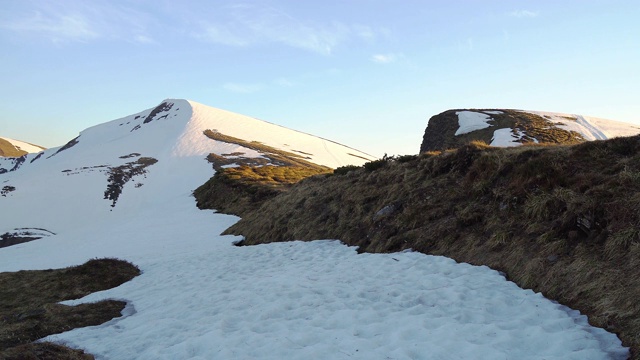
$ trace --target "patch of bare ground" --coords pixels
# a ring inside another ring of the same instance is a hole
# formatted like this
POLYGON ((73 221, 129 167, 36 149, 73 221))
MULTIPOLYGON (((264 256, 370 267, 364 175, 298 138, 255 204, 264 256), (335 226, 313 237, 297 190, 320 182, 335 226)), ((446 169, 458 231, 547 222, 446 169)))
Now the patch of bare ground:
MULTIPOLYGON (((447 256, 461 262, 487 266, 505 272, 510 280, 522 287, 531 289, 587 315, 591 324, 615 332, 630 349, 634 359, 640 358, 640 199, 640 136, 566 146, 524 146, 516 148, 492 148, 481 142, 473 142, 456 150, 428 152, 420 155, 377 160, 360 168, 350 167, 336 169, 333 176, 314 176, 299 182, 288 189, 238 213, 243 218, 225 233, 245 236, 242 245, 294 240, 339 239, 348 244, 359 246, 360 252, 392 252, 410 249, 430 254, 447 256)), ((207 204, 207 198, 198 197, 199 204, 207 204)))
POLYGON ((93 259, 80 266, 51 270, 35 270, 0 273, 0 359, 94 359, 80 350, 69 349, 63 346, 49 343, 32 343, 46 336, 67 331, 76 328, 101 324, 121 315, 126 303, 120 301, 110 300, 73 306, 58 304, 62 301, 81 298, 91 293, 116 287, 140 274, 140 270, 134 265, 125 261, 116 259, 93 259))
POLYGON ((129 162, 123 165, 115 167, 108 167, 108 183, 107 188, 104 193, 104 199, 111 200, 112 202, 111 207, 115 207, 119 197, 121 195, 124 185, 128 182, 135 176, 144 174, 147 172, 146 168, 157 163, 157 159, 149 157, 141 157, 135 161, 129 162))

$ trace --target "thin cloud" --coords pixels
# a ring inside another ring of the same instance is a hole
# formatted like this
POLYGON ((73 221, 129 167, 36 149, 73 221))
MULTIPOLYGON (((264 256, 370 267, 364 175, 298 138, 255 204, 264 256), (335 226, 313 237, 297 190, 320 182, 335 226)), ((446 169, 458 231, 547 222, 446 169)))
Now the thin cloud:
POLYGON ((154 39, 144 35, 138 35, 134 37, 134 41, 138 43, 145 44, 157 44, 157 40, 156 42, 154 39))
POLYGON ((205 42, 234 47, 258 46, 276 44, 324 55, 332 55, 338 47, 351 42, 374 42, 381 38, 389 38, 388 29, 370 27, 365 24, 347 24, 336 21, 319 21, 296 17, 278 8, 260 5, 234 5, 223 7, 215 7, 208 4, 193 5, 188 7, 165 3, 152 7, 148 1, 132 2, 125 5, 103 0, 95 0, 90 2, 68 1, 50 2, 25 0, 22 6, 0 15, 0 30, 10 31, 19 35, 40 37, 56 42, 87 42, 100 40, 123 41, 141 44, 157 44, 160 39, 187 36, 205 42), (172 27, 163 26, 166 21, 159 21, 164 15, 171 20, 172 27))
POLYGON ((193 35, 199 39, 224 45, 242 47, 256 44, 275 43, 329 56, 341 44, 351 39, 359 39, 369 41, 373 41, 377 35, 375 30, 365 25, 346 25, 340 22, 322 23, 298 19, 287 13, 276 8, 247 5, 239 5, 226 8, 212 16, 215 20, 207 22, 200 22, 200 30, 193 35))
POLYGON ((236 93, 246 94, 258 92, 258 91, 262 90, 263 86, 264 85, 258 84, 251 84, 231 83, 227 83, 223 85, 224 89, 231 92, 236 93))
POLYGON ((389 53, 387 54, 376 54, 371 57, 371 61, 372 61, 379 64, 387 64, 395 62, 403 56, 402 54, 389 53))
POLYGON ((7 23, 3 24, 2 27, 15 32, 32 33, 38 33, 50 38, 52 41, 57 42, 65 40, 78 41, 88 41, 100 37, 100 34, 90 25, 90 21, 84 16, 80 14, 57 15, 59 14, 47 15, 37 12, 34 15, 7 23))
POLYGON ((359 37, 369 42, 373 41, 377 38, 378 34, 375 30, 368 26, 362 25, 355 25, 352 27, 355 34, 359 37))
POLYGON ((202 21, 201 26, 202 32, 193 34, 195 37, 201 40, 214 43, 231 46, 239 47, 248 46, 252 41, 246 37, 239 34, 235 31, 223 25, 216 25, 202 21))
POLYGON ((534 18, 538 16, 539 14, 540 13, 528 10, 516 10, 509 13, 509 16, 519 18, 534 18))
POLYGON ((274 79, 274 84, 275 84, 281 87, 286 87, 286 88, 295 86, 295 84, 291 81, 289 79, 283 78, 279 78, 275 80, 274 79))
POLYGON ((15 33, 27 35, 33 35, 48 39, 54 42, 86 42, 104 39, 131 41, 141 43, 151 43, 155 42, 148 32, 148 26, 156 22, 153 18, 146 13, 130 8, 105 2, 90 2, 92 3, 69 2, 56 3, 55 6, 47 2, 37 2, 29 3, 30 10, 21 13, 17 11, 9 15, 11 20, 0 21, 0 27, 15 33))

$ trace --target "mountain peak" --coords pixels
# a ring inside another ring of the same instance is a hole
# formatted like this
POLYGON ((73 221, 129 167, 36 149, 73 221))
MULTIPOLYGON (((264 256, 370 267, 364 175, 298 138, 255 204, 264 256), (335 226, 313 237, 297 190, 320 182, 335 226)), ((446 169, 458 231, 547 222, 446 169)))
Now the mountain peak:
POLYGON ((0 234, 21 227, 28 228, 39 227, 53 231, 84 217, 103 218, 106 212, 124 212, 126 208, 145 206, 164 201, 156 195, 170 196, 166 189, 175 189, 180 195, 189 194, 216 173, 211 159, 223 160, 225 167, 235 167, 253 159, 262 164, 280 166, 271 155, 276 152, 318 165, 334 168, 346 165, 360 165, 375 158, 357 150, 317 137, 253 118, 182 99, 166 99, 156 106, 138 113, 88 128, 63 146, 15 158, 0 158, 0 180, 10 191, 3 195, 3 202, 12 203, 29 193, 37 199, 49 199, 46 211, 53 214, 43 226, 33 226, 27 206, 20 206, 24 211, 14 211, 4 224, 16 224, 10 229, 0 229, 0 234), (63 211, 56 204, 66 204, 63 211))

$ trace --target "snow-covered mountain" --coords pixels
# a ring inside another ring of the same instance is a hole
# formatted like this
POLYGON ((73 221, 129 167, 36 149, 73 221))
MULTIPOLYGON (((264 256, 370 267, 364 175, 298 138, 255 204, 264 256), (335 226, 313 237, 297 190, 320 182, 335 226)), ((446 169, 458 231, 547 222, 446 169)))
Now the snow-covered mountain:
POLYGON ((20 156, 29 153, 36 153, 45 150, 46 148, 26 142, 5 137, 0 137, 0 157, 11 157, 20 156))
POLYGON ((629 352, 615 335, 589 325, 585 317, 530 290, 522 290, 491 268, 459 264, 450 259, 409 252, 390 254, 361 254, 337 241, 296 242, 240 247, 232 246, 240 237, 219 235, 239 218, 197 208, 191 192, 211 177, 214 171, 206 156, 213 153, 228 160, 258 157, 271 160, 261 145, 325 166, 360 165, 373 157, 351 148, 265 122, 184 100, 166 100, 153 109, 89 128, 64 146, 17 158, 0 159, 0 233, 15 244, 0 248, 0 272, 64 267, 83 263, 92 258, 113 257, 127 260, 139 266, 143 274, 120 286, 65 303, 71 305, 110 298, 123 300, 128 304, 121 317, 98 326, 77 329, 47 338, 89 351, 101 359, 426 359, 430 358, 625 359, 629 352))
POLYGON ((265 154, 237 143, 215 140, 203 134, 207 130, 249 142, 256 142, 300 156, 311 162, 330 167, 352 164, 359 165, 374 157, 328 140, 295 131, 263 121, 185 100, 166 100, 155 108, 86 129, 64 146, 26 155, 19 158, 0 158, 0 188, 4 189, 0 204, 13 210, 4 216, 0 228, 0 234, 20 228, 42 228, 57 233, 63 229, 77 226, 79 218, 85 223, 111 216, 113 212, 127 213, 134 208, 144 207, 158 200, 159 193, 169 198, 171 189, 185 196, 213 175, 214 170, 205 158, 212 153, 231 159, 238 158, 265 157, 265 154))
POLYGON ((440 150, 450 148, 454 148, 473 140, 481 140, 493 146, 506 147, 517 146, 528 143, 545 143, 572 144, 587 141, 608 139, 623 136, 630 136, 640 134, 640 125, 580 115, 548 112, 500 109, 465 110, 449 110, 432 117, 425 132, 420 151, 440 150))

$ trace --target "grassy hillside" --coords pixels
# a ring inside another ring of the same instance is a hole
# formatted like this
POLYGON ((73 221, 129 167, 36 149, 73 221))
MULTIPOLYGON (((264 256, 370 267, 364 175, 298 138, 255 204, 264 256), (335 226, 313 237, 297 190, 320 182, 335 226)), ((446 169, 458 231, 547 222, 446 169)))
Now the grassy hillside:
POLYGON ((288 189, 294 184, 301 180, 314 175, 331 173, 333 169, 310 162, 302 155, 274 148, 255 141, 250 142, 213 131, 207 129, 204 134, 214 140, 242 146, 260 152, 263 156, 259 158, 244 157, 242 153, 237 153, 217 155, 212 153, 207 158, 217 172, 213 177, 193 192, 198 199, 198 208, 212 208, 226 213, 238 215, 245 212, 268 199, 288 189))
MULTIPOLYGON (((476 141, 457 150, 379 160, 360 167, 338 168, 334 174, 311 177, 292 186, 288 191, 266 198, 260 203, 241 209, 242 219, 226 233, 245 235, 244 245, 281 241, 335 238, 368 252, 392 252, 410 248, 425 253, 448 256, 461 262, 488 266, 506 273, 508 278, 524 288, 530 288, 588 315, 591 323, 617 333, 636 359, 640 354, 640 247, 640 136, 584 143, 572 146, 524 146, 516 148, 492 148, 476 141)), ((199 204, 207 204, 207 198, 198 197, 199 204)))
POLYGON ((0 138, 0 156, 3 157, 19 157, 26 154, 28 152, 21 150, 18 149, 9 142, 5 140, 0 138))

